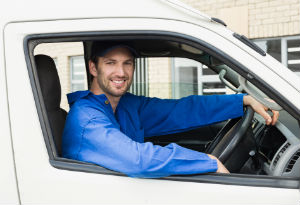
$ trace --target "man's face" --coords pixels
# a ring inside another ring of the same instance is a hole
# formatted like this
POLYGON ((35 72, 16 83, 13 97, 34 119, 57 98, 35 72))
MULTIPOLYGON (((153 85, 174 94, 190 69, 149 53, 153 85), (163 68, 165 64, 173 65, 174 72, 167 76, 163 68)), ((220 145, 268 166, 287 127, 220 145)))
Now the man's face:
POLYGON ((94 76, 97 80, 98 85, 101 91, 108 96, 109 95, 113 97, 121 97, 125 93, 126 93, 130 86, 131 85, 134 71, 134 59, 130 51, 127 48, 121 47, 120 48, 116 48, 110 51, 104 56, 99 58, 98 65, 96 66, 97 72, 97 76, 94 76))

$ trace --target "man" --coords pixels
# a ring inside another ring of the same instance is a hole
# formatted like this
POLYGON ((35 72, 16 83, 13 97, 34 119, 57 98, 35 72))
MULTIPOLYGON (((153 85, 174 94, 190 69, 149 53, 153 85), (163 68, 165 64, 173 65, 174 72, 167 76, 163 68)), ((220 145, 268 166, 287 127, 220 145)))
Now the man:
POLYGON ((232 118, 243 116, 243 105, 251 105, 253 109, 265 118, 267 124, 275 124, 278 117, 278 112, 274 112, 272 119, 266 111, 268 109, 249 96, 245 96, 241 94, 235 95, 211 96, 191 96, 177 100, 165 100, 133 95, 127 92, 132 82, 134 70, 134 59, 137 55, 136 51, 128 45, 109 43, 99 45, 95 43, 92 49, 92 54, 89 66, 90 73, 93 77, 90 91, 81 91, 69 94, 68 98, 71 108, 66 121, 63 137, 63 157, 93 163, 125 174, 132 177, 162 177, 174 174, 191 174, 211 172, 228 173, 228 171, 216 157, 181 147, 174 143, 162 147, 148 142, 144 143, 144 137, 176 133, 232 118))

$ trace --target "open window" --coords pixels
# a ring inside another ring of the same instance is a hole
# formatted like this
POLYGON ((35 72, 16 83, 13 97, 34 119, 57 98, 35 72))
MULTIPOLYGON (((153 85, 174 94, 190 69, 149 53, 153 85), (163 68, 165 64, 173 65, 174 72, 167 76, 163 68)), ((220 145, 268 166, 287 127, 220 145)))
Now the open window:
POLYGON ((29 70, 33 77, 32 82, 36 103, 40 110, 39 114, 45 140, 51 164, 56 168, 78 171, 92 172, 102 174, 122 175, 99 166, 60 157, 59 136, 53 129, 42 84, 39 78, 39 66, 35 56, 46 55, 52 58, 60 80, 62 96, 59 107, 68 112, 66 93, 89 88, 90 80, 87 65, 91 43, 95 40, 101 40, 130 41, 134 47, 140 54, 140 58, 136 59, 136 71, 133 83, 129 91, 135 94, 163 98, 179 98, 189 95, 233 94, 237 92, 227 87, 219 77, 222 70, 226 70, 225 79, 230 85, 237 88, 240 86, 240 77, 246 78, 252 83, 250 86, 265 96, 273 99, 283 107, 279 121, 275 127, 266 126, 262 118, 245 108, 247 119, 234 119, 181 133, 169 135, 151 137, 146 140, 163 146, 171 142, 175 142, 182 146, 199 151, 212 153, 216 152, 223 153, 222 146, 217 146, 239 121, 245 123, 243 130, 237 130, 233 137, 238 136, 238 143, 225 145, 233 150, 227 155, 225 165, 230 167, 232 174, 228 175, 211 174, 187 176, 171 176, 164 179, 175 180, 230 184, 260 186, 295 188, 299 186, 300 148, 300 130, 298 122, 299 116, 293 112, 293 107, 285 103, 284 99, 274 90, 268 88, 260 78, 250 78, 247 74, 247 68, 237 62, 234 58, 198 39, 169 32, 155 32, 151 35, 136 31, 138 32, 105 34, 97 33, 58 35, 54 35, 50 37, 46 35, 30 36, 26 40, 28 54, 29 70))

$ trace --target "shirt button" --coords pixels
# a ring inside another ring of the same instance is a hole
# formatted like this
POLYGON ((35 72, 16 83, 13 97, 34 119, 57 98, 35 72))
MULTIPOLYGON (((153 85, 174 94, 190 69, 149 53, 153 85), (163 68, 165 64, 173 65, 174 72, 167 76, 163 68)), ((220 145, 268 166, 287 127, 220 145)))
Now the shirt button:
POLYGON ((109 103, 109 101, 107 100, 105 100, 105 104, 108 105, 109 103))

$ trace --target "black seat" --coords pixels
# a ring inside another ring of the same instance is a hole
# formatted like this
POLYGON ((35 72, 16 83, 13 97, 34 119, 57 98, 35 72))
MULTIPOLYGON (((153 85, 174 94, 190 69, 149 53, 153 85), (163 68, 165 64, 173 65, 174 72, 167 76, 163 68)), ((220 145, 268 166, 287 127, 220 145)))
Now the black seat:
POLYGON ((59 78, 57 70, 54 62, 52 58, 46 55, 35 55, 35 59, 39 80, 42 93, 45 105, 50 126, 56 149, 58 156, 61 156, 61 152, 62 136, 67 113, 64 109, 60 108, 61 96, 61 87, 59 78))

